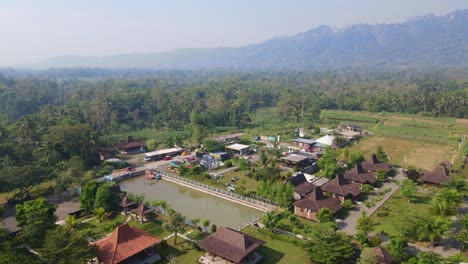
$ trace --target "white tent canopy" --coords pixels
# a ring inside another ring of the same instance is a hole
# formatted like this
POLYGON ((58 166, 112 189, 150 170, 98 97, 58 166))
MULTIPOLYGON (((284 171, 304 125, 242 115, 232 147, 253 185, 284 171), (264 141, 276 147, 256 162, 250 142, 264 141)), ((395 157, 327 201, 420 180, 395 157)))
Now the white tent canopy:
POLYGON ((335 137, 330 135, 326 135, 326 136, 320 138, 316 140, 315 141, 315 142, 320 144, 322 145, 326 145, 330 146, 333 145, 333 144, 335 137))

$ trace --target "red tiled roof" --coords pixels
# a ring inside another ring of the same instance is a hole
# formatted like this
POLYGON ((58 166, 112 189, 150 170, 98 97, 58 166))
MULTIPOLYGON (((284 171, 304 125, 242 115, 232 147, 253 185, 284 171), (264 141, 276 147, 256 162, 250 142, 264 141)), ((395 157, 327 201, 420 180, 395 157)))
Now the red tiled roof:
POLYGON ((376 154, 373 154, 370 160, 367 160, 361 163, 361 165, 364 170, 376 172, 380 170, 383 170, 387 172, 387 173, 391 171, 392 170, 390 166, 386 163, 382 163, 379 161, 377 159, 375 155, 376 154))
POLYGON ((236 263, 240 263, 242 259, 262 245, 266 242, 256 238, 242 233, 229 228, 224 227, 219 229, 214 233, 207 237, 205 239, 198 243, 200 247, 214 254, 232 262, 236 263))
POLYGON ((357 163, 354 168, 344 173, 344 178, 347 180, 356 182, 361 183, 368 183, 372 184, 376 182, 378 180, 377 179, 372 172, 368 172, 364 170, 360 163, 357 163))
POLYGON ((111 264, 118 263, 150 247, 160 242, 161 238, 152 235, 143 230, 135 227, 131 227, 127 224, 123 224, 116 228, 111 235, 96 242, 95 243, 99 250, 99 261, 100 261, 106 264, 111 264))
POLYGON ((427 182, 437 184, 441 184, 449 181, 450 178, 449 177, 446 173, 445 168, 442 166, 436 166, 433 171, 429 172, 423 173, 420 178, 422 182, 427 182))
POLYGON ((318 187, 308 195, 305 198, 295 202, 294 204, 296 207, 309 209, 313 212, 318 212, 322 208, 327 208, 331 210, 333 214, 339 211, 342 207, 340 200, 336 198, 325 196, 322 191, 320 187, 318 187))
POLYGON ((321 186, 322 190, 326 192, 330 192, 334 194, 342 196, 346 196, 350 194, 355 197, 359 195, 362 191, 360 185, 361 184, 353 183, 347 183, 342 175, 337 175, 336 177, 328 182, 321 186))

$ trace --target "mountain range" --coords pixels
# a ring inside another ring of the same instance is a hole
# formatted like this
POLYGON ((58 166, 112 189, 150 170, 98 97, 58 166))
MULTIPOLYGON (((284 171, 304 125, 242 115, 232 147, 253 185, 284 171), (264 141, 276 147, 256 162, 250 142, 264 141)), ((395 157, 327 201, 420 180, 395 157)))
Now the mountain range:
POLYGON ((458 10, 444 16, 438 16, 430 15, 412 18, 402 23, 369 25, 365 24, 359 24, 336 30, 328 26, 321 26, 299 34, 291 36, 274 38, 258 44, 234 48, 227 47, 215 48, 180 49, 168 52, 140 54, 125 54, 99 57, 85 56, 61 56, 48 59, 29 66, 36 68, 92 67, 113 68, 177 69, 212 69, 216 68, 250 70, 279 70, 283 69, 304 70, 314 70, 351 68, 425 68, 458 67, 466 68, 468 64, 468 10, 458 10))

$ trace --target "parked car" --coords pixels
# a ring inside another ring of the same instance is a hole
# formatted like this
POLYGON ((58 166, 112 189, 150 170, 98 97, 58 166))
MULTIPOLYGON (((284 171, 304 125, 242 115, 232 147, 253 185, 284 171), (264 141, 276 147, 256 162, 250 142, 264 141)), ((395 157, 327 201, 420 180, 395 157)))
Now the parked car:
POLYGON ((166 156, 162 159, 165 161, 171 160, 173 158, 170 156, 166 156))

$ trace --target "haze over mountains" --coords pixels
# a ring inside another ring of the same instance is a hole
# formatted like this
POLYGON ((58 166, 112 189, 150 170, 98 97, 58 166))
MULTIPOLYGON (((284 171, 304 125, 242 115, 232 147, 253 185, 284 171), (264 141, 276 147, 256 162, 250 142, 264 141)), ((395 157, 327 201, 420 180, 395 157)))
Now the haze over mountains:
POLYGON ((444 16, 429 15, 410 19, 404 23, 371 25, 363 24, 354 25, 343 29, 335 30, 327 26, 321 26, 293 36, 274 38, 263 43, 235 48, 178 49, 170 52, 141 54, 127 54, 98 57, 76 56, 67 56, 55 57, 30 66, 36 68, 88 67, 121 68, 172 69, 211 69, 218 68, 252 70, 277 70, 284 69, 307 70, 337 69, 350 67, 367 68, 381 68, 385 69, 413 67, 419 68, 462 67, 468 66, 468 10, 458 10, 444 16))

